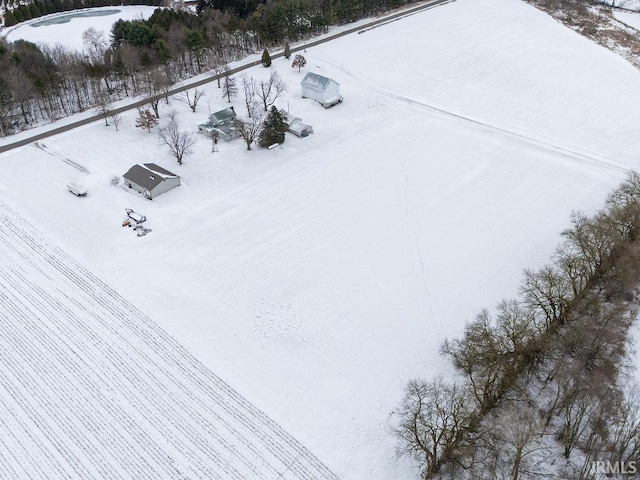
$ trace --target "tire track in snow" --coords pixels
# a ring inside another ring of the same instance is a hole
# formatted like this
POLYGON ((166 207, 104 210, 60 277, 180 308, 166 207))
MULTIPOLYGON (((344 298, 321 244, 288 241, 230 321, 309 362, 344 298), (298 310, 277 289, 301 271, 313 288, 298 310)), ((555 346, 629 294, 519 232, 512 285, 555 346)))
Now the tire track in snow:
POLYGON ((182 478, 225 479, 300 479, 337 480, 336 476, 301 444, 201 364, 130 303, 49 242, 4 203, 0 202, 0 352, 0 408, 5 414, 0 425, 0 444, 19 444, 10 465, 26 465, 19 471, 13 469, 12 478, 93 478, 178 479, 182 478))
POLYGON ((84 166, 57 153, 52 151, 45 145, 38 142, 34 142, 33 146, 41 150, 52 157, 57 158, 83 173, 90 173, 84 166))

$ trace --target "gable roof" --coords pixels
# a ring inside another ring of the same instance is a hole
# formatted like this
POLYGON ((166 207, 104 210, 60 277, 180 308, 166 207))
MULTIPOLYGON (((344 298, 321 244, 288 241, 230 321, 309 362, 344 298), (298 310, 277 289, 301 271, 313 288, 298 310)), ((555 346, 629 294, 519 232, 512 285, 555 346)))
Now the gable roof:
POLYGON ((335 84, 340 85, 332 79, 310 72, 308 72, 305 76, 301 82, 301 85, 310 88, 317 90, 324 91, 328 86, 332 82, 337 83, 335 84))
POLYGON ((229 107, 214 113, 210 117, 210 122, 216 125, 232 122, 236 117, 236 113, 233 107, 229 107))
POLYGON ((142 166, 137 164, 130 168, 123 176, 126 179, 144 188, 149 191, 153 190, 156 186, 163 182, 167 178, 179 178, 177 175, 153 163, 147 163, 142 166))

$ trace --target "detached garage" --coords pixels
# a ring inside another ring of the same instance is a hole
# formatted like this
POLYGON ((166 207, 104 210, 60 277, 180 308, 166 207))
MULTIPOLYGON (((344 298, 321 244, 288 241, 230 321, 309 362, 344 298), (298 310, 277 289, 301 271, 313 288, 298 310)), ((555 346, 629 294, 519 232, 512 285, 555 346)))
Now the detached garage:
POLYGON ((311 98, 317 101, 323 105, 323 107, 328 108, 338 103, 342 102, 343 98, 339 92, 339 84, 335 81, 329 78, 310 72, 306 74, 301 83, 302 97, 305 98, 311 98))
POLYGON ((127 186, 145 195, 148 199, 152 199, 180 185, 180 177, 177 175, 153 163, 147 163, 143 165, 137 164, 130 168, 123 176, 124 181, 127 186))

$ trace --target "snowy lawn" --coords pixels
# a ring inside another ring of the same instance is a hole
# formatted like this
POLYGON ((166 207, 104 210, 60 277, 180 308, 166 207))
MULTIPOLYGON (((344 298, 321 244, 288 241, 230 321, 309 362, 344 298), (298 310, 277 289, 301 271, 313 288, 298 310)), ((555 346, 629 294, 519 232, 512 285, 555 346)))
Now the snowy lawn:
MULTIPOLYGON (((451 371, 437 351, 444 338, 456 335, 478 311, 516 293, 523 267, 540 267, 550 256, 574 209, 594 212, 629 168, 640 168, 636 132, 640 114, 634 103, 640 94, 640 74, 620 57, 594 44, 519 0, 461 0, 306 51, 307 67, 298 73, 282 58, 272 64, 290 86, 278 105, 312 125, 315 133, 304 140, 288 135, 285 144, 273 150, 245 150, 241 140, 220 144, 216 154, 204 136, 183 166, 177 166, 155 135, 134 128, 135 113, 127 114, 119 132, 101 122, 2 155, 1 197, 56 244, 138 307, 202 362, 290 432, 339 476, 347 480, 417 478, 409 462, 395 459, 389 420, 408 378, 451 371), (110 181, 135 163, 154 162, 181 175, 183 185, 151 202, 110 181), (308 70, 338 80, 345 102, 329 110, 300 97, 299 82, 308 70), (141 239, 121 225, 125 207, 144 213, 153 232, 141 239), (64 187, 71 180, 89 186, 88 198, 75 198, 64 187)), ((180 96, 161 106, 161 121, 175 108, 184 127, 194 130, 211 112, 228 106, 213 83, 194 115, 180 96)), ((258 67, 247 74, 266 79, 270 70, 258 67)), ((245 113, 240 97, 232 102, 239 113, 245 113)))

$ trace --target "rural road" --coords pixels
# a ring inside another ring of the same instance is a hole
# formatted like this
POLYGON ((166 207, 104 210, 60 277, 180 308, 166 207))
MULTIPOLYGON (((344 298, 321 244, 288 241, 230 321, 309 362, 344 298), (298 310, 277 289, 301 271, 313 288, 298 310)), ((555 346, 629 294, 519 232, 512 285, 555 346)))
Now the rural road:
MULTIPOLYGON (((0 145, 0 153, 24 146, 36 141, 53 136, 102 119, 106 116, 110 116, 143 106, 153 99, 174 95, 193 88, 198 87, 217 80, 221 75, 218 75, 195 81, 190 81, 179 87, 172 89, 165 93, 154 98, 145 98, 115 109, 111 110, 105 114, 99 114, 59 127, 54 128, 14 142, 0 145)), ((340 32, 332 35, 291 48, 291 53, 307 49, 353 33, 359 32, 441 5, 455 0, 431 0, 416 7, 410 8, 402 11, 340 32)), ((229 70, 225 75, 232 75, 260 64, 261 60, 249 62, 229 70)), ((283 56, 283 51, 271 55, 272 60, 283 56)))

